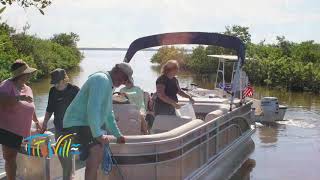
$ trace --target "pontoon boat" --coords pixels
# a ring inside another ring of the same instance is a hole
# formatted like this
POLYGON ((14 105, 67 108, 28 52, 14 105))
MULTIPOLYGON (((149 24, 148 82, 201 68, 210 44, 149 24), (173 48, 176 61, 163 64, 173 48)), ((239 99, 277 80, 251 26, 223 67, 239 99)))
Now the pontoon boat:
MULTIPOLYGON (((234 96, 230 99, 222 97, 195 97, 195 104, 193 105, 197 118, 160 115, 156 117, 152 130, 155 134, 145 135, 139 135, 139 131, 135 132, 131 130, 139 129, 139 112, 137 106, 130 104, 114 104, 114 110, 118 125, 121 130, 126 136, 126 144, 116 144, 112 137, 110 145, 115 163, 111 173, 105 176, 100 170, 99 175, 99 179, 110 179, 114 180, 121 179, 130 180, 145 179, 149 180, 170 179, 197 179, 220 180, 229 179, 232 175, 245 161, 254 149, 254 144, 251 136, 255 130, 253 122, 252 100, 242 104, 234 92, 234 96)), ((125 62, 129 62, 136 52, 142 49, 164 45, 191 44, 214 45, 234 49, 237 53, 237 71, 241 70, 241 68, 245 60, 245 47, 242 41, 238 38, 226 35, 214 33, 188 32, 182 32, 180 33, 168 33, 149 36, 137 39, 130 46, 124 59, 125 62)), ((50 158, 34 157, 21 153, 18 157, 18 177, 25 179, 61 179, 61 167, 56 156, 50 158)), ((76 179, 84 179, 84 165, 78 161, 76 156, 75 166, 76 179)), ((186 99, 180 98, 179 103, 183 104, 187 103, 186 99)))

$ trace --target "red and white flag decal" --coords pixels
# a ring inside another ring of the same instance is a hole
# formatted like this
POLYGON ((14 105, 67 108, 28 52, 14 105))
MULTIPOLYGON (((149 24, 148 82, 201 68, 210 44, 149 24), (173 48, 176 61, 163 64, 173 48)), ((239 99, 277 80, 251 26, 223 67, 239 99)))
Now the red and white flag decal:
POLYGON ((253 96, 253 91, 254 91, 252 86, 249 84, 248 85, 244 90, 243 93, 243 97, 249 97, 253 96))

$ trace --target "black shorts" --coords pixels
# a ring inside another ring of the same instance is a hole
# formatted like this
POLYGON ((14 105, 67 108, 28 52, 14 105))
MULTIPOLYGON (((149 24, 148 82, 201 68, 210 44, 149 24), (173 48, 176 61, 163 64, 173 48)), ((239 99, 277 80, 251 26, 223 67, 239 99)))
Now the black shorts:
POLYGON ((155 116, 160 115, 176 115, 175 107, 169 104, 159 101, 155 101, 154 108, 155 116))
POLYGON ((23 139, 23 137, 21 136, 6 130, 0 128, 0 144, 4 145, 8 147, 13 148, 17 150, 20 150, 23 139))
POLYGON ((80 144, 79 150, 80 154, 80 160, 84 161, 88 158, 89 154, 89 149, 93 146, 100 143, 92 136, 91 130, 89 126, 73 126, 75 127, 65 128, 63 129, 63 133, 64 135, 71 134, 71 133, 75 134, 73 137, 73 143, 78 144, 80 144))
POLYGON ((57 141, 60 136, 65 135, 63 132, 63 130, 58 130, 60 129, 55 128, 54 133, 55 137, 55 141, 57 141))

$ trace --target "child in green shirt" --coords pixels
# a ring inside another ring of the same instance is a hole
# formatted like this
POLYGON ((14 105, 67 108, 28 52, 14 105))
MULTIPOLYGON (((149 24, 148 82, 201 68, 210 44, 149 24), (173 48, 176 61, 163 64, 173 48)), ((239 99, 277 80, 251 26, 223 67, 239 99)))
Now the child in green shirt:
POLYGON ((141 129, 142 134, 148 134, 148 130, 146 121, 145 119, 146 109, 144 97, 144 91, 139 87, 134 85, 133 82, 129 82, 129 80, 125 85, 119 92, 128 97, 130 103, 135 105, 138 106, 138 107, 140 111, 141 129))

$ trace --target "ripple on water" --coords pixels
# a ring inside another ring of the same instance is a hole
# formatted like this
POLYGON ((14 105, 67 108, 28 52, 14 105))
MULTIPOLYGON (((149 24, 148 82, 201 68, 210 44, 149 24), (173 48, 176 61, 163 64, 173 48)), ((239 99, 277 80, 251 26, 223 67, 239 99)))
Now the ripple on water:
POLYGON ((320 120, 319 118, 320 114, 318 111, 314 110, 310 110, 306 108, 301 108, 293 107, 295 108, 290 108, 288 109, 285 117, 286 121, 282 121, 278 123, 283 124, 290 126, 293 126, 301 128, 310 129, 319 128, 320 126, 320 120))

